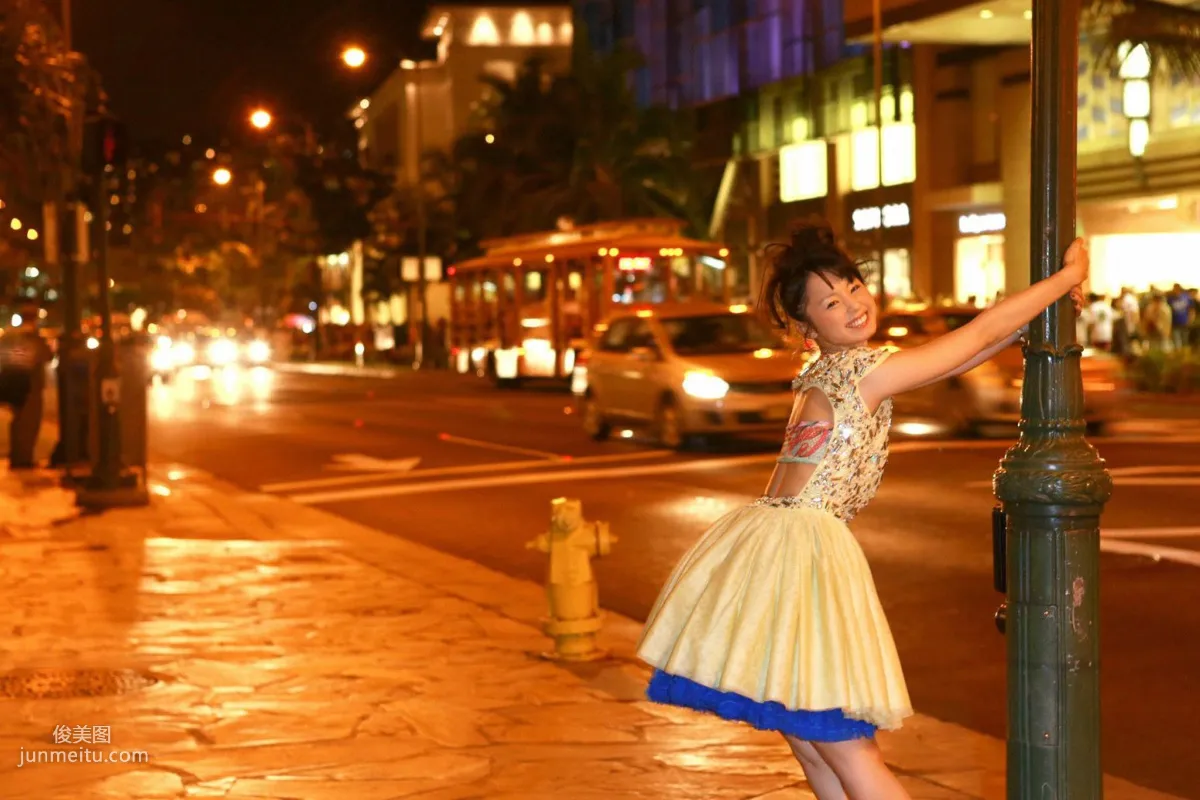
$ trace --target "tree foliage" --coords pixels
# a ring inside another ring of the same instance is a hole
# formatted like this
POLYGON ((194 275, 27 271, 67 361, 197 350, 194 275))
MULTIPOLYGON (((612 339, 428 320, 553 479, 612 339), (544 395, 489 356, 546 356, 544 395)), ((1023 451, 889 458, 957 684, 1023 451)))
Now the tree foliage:
POLYGON ((0 181, 6 195, 35 206, 62 193, 71 185, 75 155, 81 145, 82 123, 89 107, 103 100, 98 78, 78 53, 69 52, 58 25, 41 0, 0 0, 0 181))
POLYGON ((1122 43, 1145 44, 1153 63, 1161 63, 1171 72, 1193 79, 1200 78, 1200 11, 1186 6, 1154 0, 1092 0, 1086 6, 1082 20, 1083 28, 1102 32, 1105 43, 1105 53, 1114 67, 1120 62, 1122 43))

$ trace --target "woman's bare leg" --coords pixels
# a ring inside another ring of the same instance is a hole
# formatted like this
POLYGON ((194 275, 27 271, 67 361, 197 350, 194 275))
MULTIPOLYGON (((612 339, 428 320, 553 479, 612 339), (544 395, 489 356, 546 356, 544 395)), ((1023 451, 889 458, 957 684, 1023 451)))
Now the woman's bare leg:
POLYGON ((910 796, 887 766, 874 738, 831 743, 815 742, 811 744, 822 759, 836 775, 849 800, 911 800, 910 796))
POLYGON ((785 740, 802 767, 810 787, 819 800, 847 800, 847 796, 837 776, 810 742, 785 735, 785 740))

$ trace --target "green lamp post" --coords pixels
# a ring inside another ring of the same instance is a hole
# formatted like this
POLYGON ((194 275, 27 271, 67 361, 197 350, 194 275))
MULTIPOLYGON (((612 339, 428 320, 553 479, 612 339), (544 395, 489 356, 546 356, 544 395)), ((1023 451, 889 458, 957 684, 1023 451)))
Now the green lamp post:
MULTIPOLYGON (((1085 438, 1083 390, 1074 316, 1067 298, 1045 312, 1032 323, 1026 354, 1019 442, 1007 451, 994 478, 995 493, 1003 508, 1006 525, 1006 617, 1004 621, 1008 657, 1008 799, 1101 798, 1102 780, 1099 753, 1099 519, 1113 484, 1101 458, 1085 438)), ((1079 0, 1033 3, 1032 91, 1031 278, 1038 281, 1058 270, 1075 233, 1079 0)))

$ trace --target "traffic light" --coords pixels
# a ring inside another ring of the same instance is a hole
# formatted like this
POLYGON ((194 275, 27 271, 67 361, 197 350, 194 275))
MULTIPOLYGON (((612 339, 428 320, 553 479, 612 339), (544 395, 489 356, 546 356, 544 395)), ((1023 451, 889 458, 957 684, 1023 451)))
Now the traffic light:
POLYGON ((127 157, 127 136, 124 124, 111 117, 106 116, 89 120, 85 125, 83 160, 82 166, 85 173, 91 175, 101 174, 108 166, 117 169, 123 165, 127 157))

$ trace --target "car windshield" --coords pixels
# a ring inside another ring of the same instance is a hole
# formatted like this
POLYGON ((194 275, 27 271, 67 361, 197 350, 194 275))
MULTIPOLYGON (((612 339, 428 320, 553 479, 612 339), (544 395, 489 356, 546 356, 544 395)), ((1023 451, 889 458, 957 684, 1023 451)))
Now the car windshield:
POLYGON ((749 353, 761 349, 784 349, 783 341, 752 315, 731 313, 708 316, 684 317, 660 320, 674 351, 682 355, 749 353))

